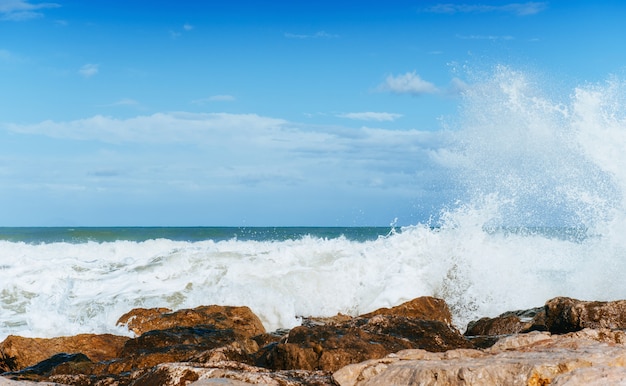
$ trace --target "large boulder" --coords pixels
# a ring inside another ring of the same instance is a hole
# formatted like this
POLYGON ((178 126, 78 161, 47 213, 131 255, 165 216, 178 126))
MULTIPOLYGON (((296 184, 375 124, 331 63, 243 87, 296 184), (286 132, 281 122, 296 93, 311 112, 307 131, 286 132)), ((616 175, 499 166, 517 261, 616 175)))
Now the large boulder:
POLYGON ((410 348, 421 348, 432 351, 442 351, 462 347, 472 347, 471 343, 443 322, 408 318, 403 316, 377 315, 370 318, 355 318, 342 324, 334 324, 296 327, 278 343, 270 345, 261 350, 257 360, 258 365, 277 370, 293 369, 334 371, 346 365, 384 356, 391 353, 410 348))
POLYGON ((162 330, 154 330, 147 332, 136 338, 128 340, 121 351, 117 359, 104 362, 95 365, 92 370, 94 374, 115 374, 149 368, 162 363, 190 361, 206 363, 207 362, 228 360, 249 363, 253 361, 251 355, 257 352, 259 348, 255 341, 230 329, 215 329, 211 326, 196 326, 194 327, 178 327, 162 330))
POLYGON ((335 372, 332 377, 340 386, 372 386, 416 384, 417 379, 421 384, 444 385, 448 386, 465 385, 485 386, 490 385, 560 385, 577 386, 626 384, 626 347, 622 343, 625 333, 606 330, 584 330, 577 333, 566 335, 552 335, 546 332, 534 332, 504 337, 488 350, 461 349, 438 353, 428 352, 424 350, 406 350, 381 358, 347 366, 335 372))
POLYGON ((617 330, 621 330, 626 329, 626 300, 610 301, 585 301, 564 297, 558 297, 548 301, 545 306, 546 312, 546 325, 550 332, 561 334, 581 330, 585 328, 605 328, 617 330))
POLYGON ((67 364, 73 365, 76 367, 83 367, 84 364, 90 365, 92 362, 88 357, 81 353, 71 354, 59 353, 32 366, 27 367, 19 371, 2 373, 2 376, 11 378, 17 380, 30 380, 39 381, 46 378, 53 370, 62 365, 67 364))
POLYGON ((48 338, 28 338, 10 335, 0 344, 0 372, 18 371, 38 363, 59 353, 83 353, 94 362, 110 360, 118 357, 120 351, 129 338, 127 337, 108 334, 80 334, 75 336, 48 338))
POLYGON ((239 333, 250 337, 261 334, 266 332, 261 320, 249 308, 244 306, 240 307, 211 305, 209 306, 202 306, 192 309, 184 309, 173 312, 166 308, 154 308, 150 309, 140 308, 134 309, 120 317, 116 324, 125 326, 137 335, 153 330, 162 330, 177 327, 191 327, 199 325, 211 325, 216 329, 232 329, 239 333))
POLYGON ((466 336, 496 336, 530 332, 531 331, 543 331, 547 330, 545 322, 545 307, 538 307, 532 309, 506 312, 496 317, 492 318, 485 317, 469 323, 464 334, 466 336))
POLYGON ((400 316, 417 319, 426 320, 440 321, 452 327, 452 317, 450 309, 445 301, 441 299, 428 296, 422 296, 424 297, 419 297, 391 308, 381 308, 369 313, 360 316, 364 318, 370 318, 377 315, 387 315, 400 316))

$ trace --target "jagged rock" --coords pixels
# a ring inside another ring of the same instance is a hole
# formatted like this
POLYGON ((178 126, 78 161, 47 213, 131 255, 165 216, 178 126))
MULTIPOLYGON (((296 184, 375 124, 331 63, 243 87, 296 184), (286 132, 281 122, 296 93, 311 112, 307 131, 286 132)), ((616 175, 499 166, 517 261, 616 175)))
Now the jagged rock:
POLYGON ((69 385, 84 386, 119 386, 123 385, 142 386, 163 386, 210 385, 223 385, 238 386, 242 385, 311 386, 337 386, 332 380, 332 374, 328 372, 295 370, 287 371, 274 371, 237 362, 227 361, 206 364, 187 362, 161 364, 148 369, 128 373, 123 377, 102 377, 98 378, 81 376, 71 376, 65 375, 51 376, 49 380, 69 385))
POLYGON ((198 325, 211 325, 216 329, 232 329, 243 335, 250 337, 261 334, 266 332, 264 327, 259 318, 247 307, 238 307, 211 305, 209 306, 202 306, 192 309, 184 309, 173 312, 165 308, 155 308, 151 309, 137 308, 121 316, 117 322, 118 325, 125 325, 138 336, 150 330, 162 330, 177 327, 192 327, 198 325))
POLYGON ((604 378, 596 378, 592 384, 626 384, 626 346, 620 343, 624 338, 624 332, 616 333, 609 330, 584 330, 577 334, 555 335, 545 332, 534 332, 506 337, 500 340, 492 347, 483 351, 471 349, 460 349, 439 353, 428 352, 424 350, 406 350, 381 358, 347 366, 335 372, 332 377, 340 386, 369 386, 398 384, 424 384, 453 386, 458 385, 559 385, 589 385, 589 379, 595 376, 604 378))
POLYGON ((385 315, 400 316, 417 319, 425 320, 440 321, 452 327, 452 316, 449 308, 446 302, 442 299, 426 296, 422 297, 419 297, 394 307, 390 308, 381 308, 369 313, 359 316, 363 318, 371 318, 377 315, 385 315))
POLYGON ((297 327, 291 330, 287 336, 278 343, 265 347, 258 356, 257 365, 275 369, 294 369, 334 371, 348 364, 375 358, 380 358, 390 353, 409 348, 422 348, 433 351, 441 351, 462 347, 472 347, 470 343, 457 332, 441 321, 430 321, 390 315, 377 315, 371 318, 354 318, 343 325, 335 324, 297 327))
POLYGON ((546 302, 546 325, 549 330, 554 333, 565 333, 580 330, 586 328, 593 328, 626 329, 626 300, 611 301, 607 302, 595 301, 585 301, 564 297, 557 297, 546 302))
POLYGON ((223 330, 215 329, 210 326, 197 326, 195 327, 177 327, 164 330, 154 330, 147 332, 136 338, 128 340, 120 352, 118 359, 96 364, 93 369, 93 374, 119 374, 125 372, 152 367, 162 363, 187 361, 192 360, 206 362, 222 360, 233 360, 245 363, 252 363, 251 355, 260 349, 255 341, 232 330, 223 330))
POLYGON ((207 385, 229 385, 233 386, 246 385, 285 386, 299 386, 303 385, 316 386, 333 386, 332 376, 329 372, 313 371, 275 371, 234 362, 221 362, 203 366, 192 363, 170 363, 157 366, 133 381, 132 386, 180 386, 189 385, 188 381, 195 381, 190 384, 196 386, 207 385))
POLYGON ((72 363, 76 364, 92 363, 88 357, 81 353, 71 354, 59 353, 32 366, 27 367, 19 371, 1 374, 4 376, 16 380, 41 380, 44 376, 48 375, 57 367, 63 364, 72 363))
POLYGON ((530 332, 531 331, 546 331, 547 329, 545 322, 545 307, 538 307, 532 309, 506 312, 494 318, 483 318, 469 323, 464 336, 496 336, 530 332))
POLYGON ((10 380, 10 379, 0 376, 0 386, 67 386, 62 384, 51 382, 40 382, 20 381, 10 380))
POLYGON ((422 348, 433 351, 444 351, 450 349, 464 347, 474 347, 452 325, 451 313, 445 301, 431 297, 420 297, 391 308, 382 308, 358 317, 352 317, 340 314, 330 318, 304 318, 302 325, 291 330, 280 342, 264 347, 257 357, 257 365, 275 369, 296 369, 333 371, 348 364, 374 358, 379 358, 396 351, 409 348, 422 348))
POLYGON ((75 336, 51 338, 27 338, 9 335, 0 345, 0 371, 18 371, 30 366, 34 365, 59 353, 83 353, 94 361, 102 361, 117 358, 120 350, 129 338, 110 334, 80 334, 75 336))
POLYGON ((269 345, 269 344, 278 342, 290 332, 287 329, 283 330, 282 329, 270 333, 266 333, 257 335, 252 337, 253 340, 256 341, 259 347, 263 347, 269 345))
POLYGON ((353 319, 354 317, 339 313, 335 316, 329 317, 303 317, 301 324, 303 326, 310 327, 322 325, 340 325, 345 323, 353 319))

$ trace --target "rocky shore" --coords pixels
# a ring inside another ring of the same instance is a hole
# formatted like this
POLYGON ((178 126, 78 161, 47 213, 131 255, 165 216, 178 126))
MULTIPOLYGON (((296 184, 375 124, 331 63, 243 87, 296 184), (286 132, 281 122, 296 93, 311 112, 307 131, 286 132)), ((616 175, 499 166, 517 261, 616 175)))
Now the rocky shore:
POLYGON ((89 334, 45 339, 8 336, 0 345, 0 385, 150 386, 215 385, 330 385, 353 386, 398 385, 626 385, 626 301, 594 302, 561 297, 548 300, 545 305, 532 309, 507 312, 495 318, 484 318, 470 323, 463 334, 453 326, 449 308, 442 299, 421 297, 389 309, 380 309, 368 314, 352 317, 340 314, 330 318, 303 317, 302 325, 290 330, 267 332, 258 317, 247 307, 221 306, 216 305, 173 311, 166 309, 135 309, 120 317, 118 324, 125 326, 135 334, 134 338, 105 334, 89 334))

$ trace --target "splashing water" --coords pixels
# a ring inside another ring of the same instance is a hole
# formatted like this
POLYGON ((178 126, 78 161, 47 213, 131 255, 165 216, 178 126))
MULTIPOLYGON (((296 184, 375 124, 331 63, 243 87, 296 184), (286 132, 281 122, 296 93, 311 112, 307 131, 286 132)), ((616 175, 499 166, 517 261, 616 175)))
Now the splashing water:
POLYGON ((626 82, 613 77, 601 84, 580 85, 569 94, 548 95, 549 84, 529 74, 500 65, 491 73, 476 77, 465 91, 457 124, 441 135, 451 135, 450 146, 433 151, 433 158, 448 169, 458 187, 458 203, 442 210, 436 224, 417 224, 368 241, 312 235, 292 240, 232 240, 190 242, 159 239, 136 242, 127 241, 31 243, 0 241, 0 340, 10 333, 27 336, 55 336, 89 332, 129 333, 114 324, 122 314, 135 307, 168 307, 175 309, 211 304, 246 305, 259 315, 268 330, 298 326, 300 316, 329 316, 340 312, 354 315, 396 305, 421 295, 443 297, 451 307, 456 325, 462 330, 470 320, 511 310, 540 306, 551 297, 562 296, 599 300, 626 298, 626 237, 626 151, 626 82))
POLYGON ((625 260, 626 244, 623 240, 626 184, 626 157, 622 149, 626 148, 626 83, 613 77, 603 84, 580 86, 570 95, 555 100, 544 93, 546 84, 526 73, 498 65, 492 74, 466 89, 454 145, 439 152, 436 157, 453 170, 465 195, 455 209, 445 211, 441 217, 441 233, 457 234, 454 262, 447 264, 453 271, 452 285, 445 285, 442 295, 451 303, 457 317, 463 321, 508 310, 542 305, 548 298, 561 295, 597 300, 626 297, 626 286, 621 279, 625 260))

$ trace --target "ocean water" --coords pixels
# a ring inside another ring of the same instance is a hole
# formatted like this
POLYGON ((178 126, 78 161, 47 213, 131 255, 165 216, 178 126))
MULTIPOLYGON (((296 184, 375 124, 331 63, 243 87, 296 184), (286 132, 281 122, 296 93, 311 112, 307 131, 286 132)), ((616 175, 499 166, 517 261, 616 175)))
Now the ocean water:
POLYGON ((121 315, 135 307, 187 308, 212 304, 249 306, 261 319, 268 330, 295 327, 303 316, 357 315, 426 295, 441 297, 451 306, 455 323, 462 331, 470 320, 485 316, 494 316, 505 311, 535 307, 558 295, 591 300, 626 299, 626 81, 612 75, 601 83, 585 83, 565 90, 544 76, 499 65, 487 71, 469 73, 458 116, 445 120, 441 131, 446 146, 432 150, 432 157, 446 172, 455 200, 440 207, 429 220, 408 227, 358 228, 0 228, 0 341, 10 334, 46 337, 88 332, 130 334, 114 324, 121 315))

